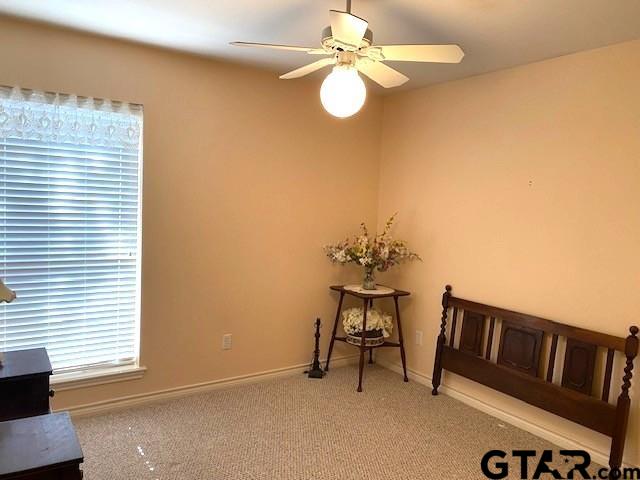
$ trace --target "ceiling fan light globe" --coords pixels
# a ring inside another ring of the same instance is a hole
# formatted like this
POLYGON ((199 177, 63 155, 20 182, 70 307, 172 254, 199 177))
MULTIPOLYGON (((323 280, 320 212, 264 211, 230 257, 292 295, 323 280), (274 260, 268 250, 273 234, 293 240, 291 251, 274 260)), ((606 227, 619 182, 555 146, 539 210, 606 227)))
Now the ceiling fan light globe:
POLYGON ((354 67, 336 66, 323 82, 320 91, 321 102, 326 111, 332 115, 339 118, 346 118, 351 116, 358 112, 364 104, 366 99, 366 88, 364 82, 354 67))

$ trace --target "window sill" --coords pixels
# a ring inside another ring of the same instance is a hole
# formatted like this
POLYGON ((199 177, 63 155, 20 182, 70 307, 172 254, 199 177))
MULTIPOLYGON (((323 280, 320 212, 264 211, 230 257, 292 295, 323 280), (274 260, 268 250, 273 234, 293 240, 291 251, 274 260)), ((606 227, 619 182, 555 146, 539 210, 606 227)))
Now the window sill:
POLYGON ((50 382, 57 392, 101 385, 112 383, 141 379, 146 371, 146 367, 131 365, 129 366, 105 368, 106 369, 79 372, 56 374, 52 375, 50 382))

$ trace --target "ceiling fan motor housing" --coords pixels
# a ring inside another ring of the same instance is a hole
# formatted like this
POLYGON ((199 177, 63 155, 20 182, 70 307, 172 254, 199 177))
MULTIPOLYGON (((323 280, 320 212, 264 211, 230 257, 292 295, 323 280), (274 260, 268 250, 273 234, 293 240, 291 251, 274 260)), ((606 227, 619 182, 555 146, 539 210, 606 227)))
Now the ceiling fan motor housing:
POLYGON ((338 40, 334 39, 331 26, 328 26, 322 30, 322 46, 327 50, 336 50, 355 51, 364 48, 370 47, 373 43, 373 34, 371 30, 367 28, 360 44, 356 50, 353 46, 339 42, 338 40))

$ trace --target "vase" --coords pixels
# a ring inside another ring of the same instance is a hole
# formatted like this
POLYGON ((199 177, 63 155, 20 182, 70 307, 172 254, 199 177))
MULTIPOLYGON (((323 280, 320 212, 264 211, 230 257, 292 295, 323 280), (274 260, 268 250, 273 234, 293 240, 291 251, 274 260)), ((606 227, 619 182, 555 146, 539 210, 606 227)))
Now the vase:
MULTIPOLYGON (((380 329, 376 330, 367 330, 365 337, 365 347, 372 347, 382 345, 384 342, 384 338, 383 331, 380 329)), ((347 343, 358 346, 361 346, 362 339, 361 332, 354 332, 356 333, 347 334, 345 339, 347 343)))
POLYGON ((376 288, 375 277, 373 268, 365 268, 364 278, 363 279, 362 288, 365 290, 375 290, 376 288))

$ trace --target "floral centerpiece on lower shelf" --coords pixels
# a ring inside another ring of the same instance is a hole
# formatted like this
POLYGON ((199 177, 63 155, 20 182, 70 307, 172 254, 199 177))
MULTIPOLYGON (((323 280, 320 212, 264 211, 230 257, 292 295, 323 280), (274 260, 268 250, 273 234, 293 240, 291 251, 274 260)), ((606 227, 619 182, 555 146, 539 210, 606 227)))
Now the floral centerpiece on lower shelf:
MULTIPOLYGON (((375 308, 367 309, 367 321, 365 337, 365 346, 374 346, 381 345, 391 334, 393 329, 392 316, 375 308)), ((362 338, 363 314, 363 308, 357 307, 353 307, 343 311, 343 327, 347 335, 346 340, 349 343, 360 346, 362 338)))
POLYGON ((421 260, 419 255, 409 250, 404 241, 393 239, 390 234, 396 215, 394 213, 387 221, 381 234, 371 236, 365 224, 361 224, 362 233, 352 240, 347 239, 339 243, 325 247, 325 251, 329 259, 334 263, 343 265, 354 263, 364 268, 363 290, 376 290, 374 270, 382 272, 405 261, 416 260, 421 260))

